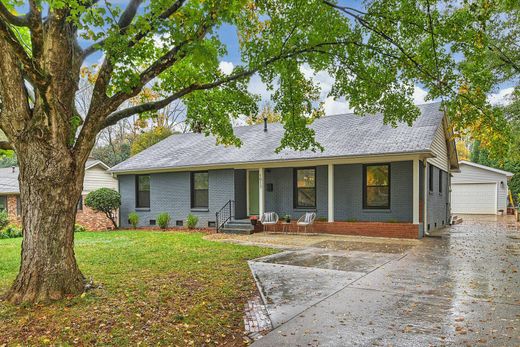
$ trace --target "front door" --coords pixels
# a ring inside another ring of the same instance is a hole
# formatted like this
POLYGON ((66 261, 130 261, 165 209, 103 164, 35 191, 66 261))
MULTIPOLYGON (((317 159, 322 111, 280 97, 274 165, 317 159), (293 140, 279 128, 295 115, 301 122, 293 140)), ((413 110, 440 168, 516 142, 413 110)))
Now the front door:
POLYGON ((259 171, 248 171, 248 189, 249 215, 258 215, 259 213, 259 171))

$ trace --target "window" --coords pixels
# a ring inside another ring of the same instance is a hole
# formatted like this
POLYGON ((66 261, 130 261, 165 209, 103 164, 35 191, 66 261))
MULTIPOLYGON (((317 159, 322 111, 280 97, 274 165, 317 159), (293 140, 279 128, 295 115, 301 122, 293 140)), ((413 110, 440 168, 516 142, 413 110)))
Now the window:
POLYGON ((20 196, 17 196, 16 199, 16 212, 17 216, 21 216, 21 200, 20 196))
POLYGON ((443 179, 443 177, 442 170, 439 169, 438 173, 439 172, 438 176, 439 180, 439 185, 438 189, 439 193, 442 193, 443 179))
POLYGON ((137 175, 136 178, 136 208, 150 208, 150 175, 137 175))
POLYGON ((77 208, 78 211, 82 211, 83 209, 83 196, 81 195, 78 201, 77 208))
POLYGON ((209 176, 208 172, 192 172, 191 181, 191 208, 200 208, 207 209, 209 205, 209 176))
POLYGON ((429 165, 429 171, 428 175, 429 183, 429 191, 432 192, 434 191, 434 169, 433 165, 429 165))
POLYGON ((316 208, 316 168, 303 168, 301 169, 294 169, 294 208, 316 208))
POLYGON ((377 164, 375 165, 365 165, 363 175, 363 207, 366 209, 390 209, 390 164, 377 164))
POLYGON ((7 211, 7 197, 5 196, 0 196, 0 211, 7 211))

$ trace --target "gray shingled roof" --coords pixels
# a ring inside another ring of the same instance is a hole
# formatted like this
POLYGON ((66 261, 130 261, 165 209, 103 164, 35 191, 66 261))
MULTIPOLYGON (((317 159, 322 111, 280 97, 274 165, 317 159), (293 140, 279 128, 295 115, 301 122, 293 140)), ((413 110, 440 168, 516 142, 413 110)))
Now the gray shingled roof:
POLYGON ((279 146, 284 130, 281 124, 269 124, 267 133, 263 131, 263 125, 234 127, 235 134, 244 142, 240 148, 217 145, 214 137, 191 133, 173 135, 112 168, 112 172, 127 172, 185 168, 215 165, 238 164, 287 160, 313 159, 403 153, 426 152, 430 150, 437 129, 441 124, 443 114, 438 103, 419 105, 421 115, 410 128, 407 124, 399 124, 396 128, 384 124, 382 115, 361 116, 350 114, 328 116, 317 119, 310 127, 316 131, 316 140, 326 149, 322 152, 283 150, 279 153, 275 153, 275 149, 279 146))

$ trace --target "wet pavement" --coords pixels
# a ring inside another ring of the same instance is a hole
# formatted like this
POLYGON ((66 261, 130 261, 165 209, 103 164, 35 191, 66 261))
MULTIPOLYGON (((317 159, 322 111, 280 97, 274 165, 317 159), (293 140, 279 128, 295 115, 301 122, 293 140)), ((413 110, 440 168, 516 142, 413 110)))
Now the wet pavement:
POLYGON ((491 220, 466 216, 463 223, 452 227, 440 238, 430 238, 415 242, 393 242, 342 240, 322 240, 298 249, 292 248, 284 252, 250 262, 250 266, 260 287, 274 330, 253 346, 430 346, 454 345, 471 346, 520 346, 520 229, 509 217, 491 220))

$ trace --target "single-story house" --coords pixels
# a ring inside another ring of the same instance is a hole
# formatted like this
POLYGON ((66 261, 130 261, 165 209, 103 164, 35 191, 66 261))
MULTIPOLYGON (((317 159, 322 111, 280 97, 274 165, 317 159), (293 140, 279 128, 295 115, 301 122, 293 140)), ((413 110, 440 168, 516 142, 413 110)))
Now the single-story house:
MULTIPOLYGON (((113 227, 111 222, 103 213, 95 212, 83 204, 83 200, 88 193, 97 189, 105 187, 117 190, 118 186, 117 181, 109 171, 109 167, 101 161, 93 159, 89 159, 86 164, 84 183, 82 195, 78 203, 78 209, 76 217, 76 222, 84 226, 89 230, 102 230, 113 227)), ((20 194, 18 177, 19 173, 18 167, 11 167, 9 168, 0 168, 0 210, 7 210, 9 217, 12 222, 20 222, 20 194)))
POLYGON ((384 124, 382 115, 359 116, 354 114, 326 116, 314 121, 310 126, 315 132, 316 140, 324 147, 324 151, 297 151, 286 149, 275 153, 284 132, 283 126, 278 123, 236 127, 233 132, 242 140, 242 147, 217 145, 214 137, 196 133, 177 134, 170 137, 112 168, 111 172, 117 175, 122 201, 120 216, 121 226, 128 227, 128 215, 133 211, 140 215, 140 226, 155 225, 157 214, 167 212, 175 225, 182 225, 189 213, 198 215, 200 227, 216 227, 216 212, 233 206, 231 213, 236 220, 275 211, 279 216, 290 215, 293 221, 306 212, 315 211, 318 218, 313 228, 315 232, 397 237, 418 238, 428 231, 447 225, 450 220, 449 191, 451 171, 459 169, 454 141, 450 139, 451 130, 447 119, 436 102, 419 106, 421 114, 411 127, 402 123, 395 127, 384 124))
POLYGON ((453 213, 462 214, 497 214, 501 212, 506 213, 508 202, 508 181, 513 177, 513 173, 493 168, 483 165, 467 161, 459 161, 460 172, 453 174, 451 196, 453 213))

